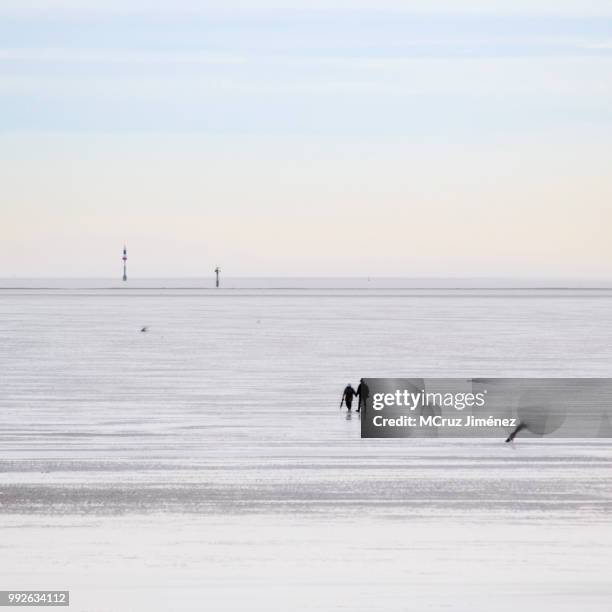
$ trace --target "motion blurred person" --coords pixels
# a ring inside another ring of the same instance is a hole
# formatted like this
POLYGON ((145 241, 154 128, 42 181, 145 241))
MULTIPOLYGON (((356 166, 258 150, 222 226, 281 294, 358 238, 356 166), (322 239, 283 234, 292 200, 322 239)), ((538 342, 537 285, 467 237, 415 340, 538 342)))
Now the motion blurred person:
POLYGON ((507 443, 513 442, 514 439, 519 432, 527 427, 525 423, 521 422, 516 427, 510 434, 505 441, 507 443))
POLYGON ((349 412, 351 411, 353 399, 356 394, 356 392, 350 383, 345 387, 343 393, 340 407, 342 407, 343 403, 346 403, 347 409, 349 412))

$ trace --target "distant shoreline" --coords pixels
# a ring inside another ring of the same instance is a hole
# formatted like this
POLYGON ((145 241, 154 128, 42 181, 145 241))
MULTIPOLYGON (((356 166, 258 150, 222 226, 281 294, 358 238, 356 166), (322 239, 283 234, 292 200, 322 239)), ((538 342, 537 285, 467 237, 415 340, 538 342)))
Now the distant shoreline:
POLYGON ((0 278, 0 291, 20 290, 27 291, 58 291, 67 290, 80 291, 97 290, 133 292, 146 290, 183 291, 273 291, 359 291, 444 292, 521 292, 582 291, 587 292, 612 291, 612 280, 596 279, 564 279, 472 278, 412 278, 388 277, 221 277, 221 286, 216 289, 213 274, 208 278, 134 278, 124 282, 120 278, 0 278))

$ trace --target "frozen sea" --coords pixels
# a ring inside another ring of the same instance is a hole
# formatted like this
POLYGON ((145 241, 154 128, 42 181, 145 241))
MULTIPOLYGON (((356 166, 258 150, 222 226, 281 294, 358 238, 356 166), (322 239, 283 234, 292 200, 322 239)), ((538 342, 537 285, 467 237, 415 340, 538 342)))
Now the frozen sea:
POLYGON ((612 610, 612 440, 520 440, 512 447, 499 440, 360 440, 359 418, 338 409, 343 386, 362 377, 612 376, 612 287, 547 282, 538 284, 408 281, 393 279, 228 279, 218 291, 208 281, 7 280, 0 281, 0 589, 70 589, 71 609, 92 611, 157 610, 543 611, 612 610))

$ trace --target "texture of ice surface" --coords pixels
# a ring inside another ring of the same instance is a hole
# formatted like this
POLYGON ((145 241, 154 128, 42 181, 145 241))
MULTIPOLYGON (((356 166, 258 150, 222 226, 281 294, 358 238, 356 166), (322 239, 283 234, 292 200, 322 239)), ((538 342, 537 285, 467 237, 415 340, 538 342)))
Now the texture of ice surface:
POLYGON ((518 440, 513 448, 497 440, 360 440, 358 415, 338 410, 342 388, 362 376, 611 376, 612 355, 612 290, 461 290, 349 287, 201 290, 188 284, 164 289, 71 281, 71 285, 28 283, 12 290, 8 280, 0 291, 0 578, 2 589, 70 589, 72 610, 466 610, 612 610, 612 446, 608 440, 518 440))

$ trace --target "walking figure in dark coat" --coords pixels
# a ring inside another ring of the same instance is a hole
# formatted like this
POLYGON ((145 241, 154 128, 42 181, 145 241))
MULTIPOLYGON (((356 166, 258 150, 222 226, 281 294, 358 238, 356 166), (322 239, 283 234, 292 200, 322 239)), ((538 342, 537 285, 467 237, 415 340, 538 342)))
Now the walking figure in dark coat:
POLYGON ((347 409, 349 411, 351 411, 353 399, 356 394, 356 392, 350 383, 345 387, 343 393, 340 408, 342 407, 343 403, 346 403, 347 409))
POLYGON ((357 412, 360 412, 362 408, 365 413, 366 403, 369 396, 369 387, 365 382, 363 378, 361 378, 357 389, 356 394, 359 398, 357 412))

